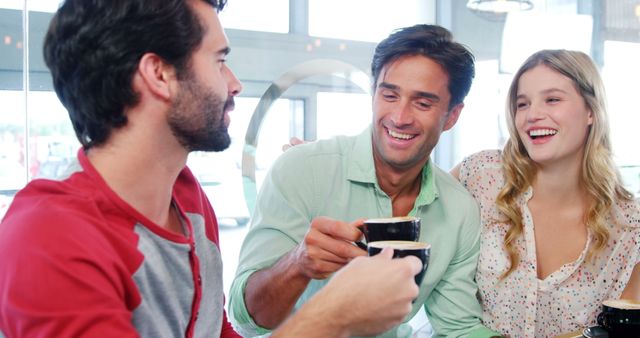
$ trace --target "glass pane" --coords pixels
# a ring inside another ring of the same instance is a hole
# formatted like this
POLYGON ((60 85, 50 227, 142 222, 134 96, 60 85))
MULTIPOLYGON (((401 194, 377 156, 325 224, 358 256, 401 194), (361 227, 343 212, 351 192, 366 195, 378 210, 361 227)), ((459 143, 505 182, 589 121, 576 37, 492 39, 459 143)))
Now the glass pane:
MULTIPOLYGON (((24 43, 23 39, 24 35, 22 9, 5 9, 0 6, 0 90, 17 90, 19 91, 23 89, 23 81, 24 43)), ((12 97, 17 94, 11 94, 12 97)))
MULTIPOLYGON (((27 2, 28 10, 31 11, 54 13, 65 0, 29 0, 25 2, 27 2)), ((23 1, 18 1, 21 2, 23 1)))
POLYGON ((23 0, 0 0, 0 8, 8 9, 23 10, 26 1, 29 11, 47 12, 52 13, 56 11, 60 5, 64 0, 31 0, 27 1, 23 0))
POLYGON ((0 109, 0 219, 3 217, 16 191, 24 186, 27 181, 28 163, 25 148, 26 138, 25 134, 26 128, 26 103, 25 92, 23 91, 24 83, 23 65, 24 61, 24 42, 23 11, 24 1, 6 1, 0 1, 0 59, 0 101, 3 105, 0 109))
POLYGON ((228 2, 224 9, 220 14, 220 21, 225 29, 231 28, 236 29, 259 31, 279 33, 289 33, 289 0, 273 0, 269 1, 255 0, 234 0, 228 2))
POLYGON ((259 190, 267 171, 273 162, 282 152, 282 146, 293 136, 300 136, 303 119, 303 102, 299 100, 280 99, 275 101, 264 118, 258 140, 258 146, 255 150, 256 160, 256 185, 246 189, 247 179, 242 176, 242 158, 245 145, 245 136, 252 115, 259 101, 259 98, 237 97, 234 111, 230 114, 231 122, 228 130, 231 137, 231 146, 222 152, 195 152, 190 154, 187 163, 194 174, 199 180, 213 207, 220 226, 220 243, 225 261, 223 268, 223 284, 227 296, 235 273, 241 243, 248 229, 247 225, 251 212, 250 207, 255 201, 255 192, 259 190))
MULTIPOLYGON (((245 135, 254 110, 259 100, 258 98, 237 97, 235 101, 235 110, 230 114, 231 122, 228 130, 232 140, 229 148, 221 152, 197 152, 190 154, 188 161, 189 167, 200 181, 207 195, 213 206, 221 226, 229 226, 246 225, 251 213, 245 201, 245 190, 242 173, 242 157, 245 144, 245 135)), ((301 120, 303 106, 300 101, 284 99, 278 99, 272 106, 263 121, 258 139, 258 146, 255 151, 256 159, 256 192, 260 187, 267 171, 275 160, 282 152, 282 145, 288 143, 290 137, 300 134, 295 129, 301 126, 293 125, 289 121, 301 120)), ((255 196, 249 196, 249 206, 255 201, 255 196)))
POLYGON ((640 117, 635 108, 635 98, 638 92, 638 84, 628 80, 633 79, 640 79, 640 67, 637 66, 637 62, 640 58, 640 44, 611 41, 605 41, 605 65, 603 69, 603 75, 607 92, 608 108, 611 124, 611 129, 615 131, 612 135, 612 141, 615 151, 616 159, 620 165, 640 165, 640 157, 638 153, 636 138, 640 124, 640 117))
POLYGON ((29 151, 30 165, 29 176, 33 178, 59 178, 68 166, 76 157, 76 153, 81 146, 76 137, 66 109, 62 105, 53 91, 29 91, 27 113, 29 117, 29 151))
POLYGON ((538 11, 511 12, 507 17, 504 27, 500 60, 500 71, 507 73, 514 73, 526 59, 530 55, 541 49, 561 49, 578 50, 588 54, 591 48, 593 21, 592 17, 588 15, 550 13, 538 11), (544 22, 544 25, 539 25, 538 22, 544 22), (532 31, 533 26, 538 28, 532 31))
MULTIPOLYGON (((0 101, 4 107, 0 111, 0 193, 4 195, 11 196, 26 184, 27 176, 27 163, 25 159, 26 155, 24 151, 24 138, 25 120, 24 95, 22 91, 10 91, 2 90, 0 93, 0 101)), ((4 210, 0 207, 0 216, 4 215, 4 210)))
POLYGON ((636 196, 640 196, 640 157, 637 147, 638 126, 640 126, 640 114, 637 113, 635 100, 638 90, 638 84, 629 79, 640 79, 640 67, 637 66, 637 62, 640 58, 640 44, 636 43, 613 41, 606 41, 604 45, 604 52, 605 64, 603 68, 603 75, 607 92, 608 109, 611 125, 612 144, 616 162, 621 168, 623 179, 627 186, 636 196))
POLYGON ((309 0, 309 34, 313 36, 362 41, 378 42, 386 37, 394 29, 415 24, 420 22, 419 13, 419 0, 396 0, 392 2, 385 0, 309 0))
POLYGON ((370 94, 347 93, 325 92, 320 92, 317 96, 317 105, 318 109, 317 116, 317 139, 324 139, 339 135, 356 135, 363 131, 372 122, 372 100, 370 94))
POLYGON ((282 146, 288 143, 291 137, 301 137, 304 118, 304 105, 301 100, 278 99, 272 105, 264 119, 260 131, 256 156, 256 184, 258 192, 268 170, 282 152, 282 146))
POLYGON ((476 76, 471 91, 465 99, 465 105, 460 116, 454 128, 455 133, 460 136, 455 138, 453 150, 451 148, 454 163, 458 163, 465 157, 481 150, 502 148, 509 136, 504 115, 504 101, 512 76, 508 74, 499 74, 498 69, 498 60, 476 61, 476 76))

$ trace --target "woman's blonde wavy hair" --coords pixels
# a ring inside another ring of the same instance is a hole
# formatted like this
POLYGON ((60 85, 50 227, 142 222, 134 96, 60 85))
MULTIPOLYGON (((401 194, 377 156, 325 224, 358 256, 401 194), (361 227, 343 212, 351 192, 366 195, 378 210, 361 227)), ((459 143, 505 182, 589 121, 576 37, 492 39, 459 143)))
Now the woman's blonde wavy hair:
POLYGON ((633 195, 623 187, 619 172, 612 158, 609 127, 604 86, 597 67, 588 55, 578 51, 558 50, 542 50, 530 56, 516 73, 510 86, 507 99, 506 116, 510 137, 504 148, 502 161, 505 179, 505 185, 497 197, 497 208, 505 218, 504 222, 510 225, 503 242, 510 259, 510 267, 500 278, 505 279, 517 266, 520 260, 520 254, 515 246, 515 242, 523 234, 522 212, 516 201, 531 185, 536 174, 536 165, 530 158, 516 129, 515 120, 519 80, 524 73, 539 65, 544 65, 572 80, 573 84, 585 101, 592 114, 593 121, 586 141, 580 180, 585 187, 589 198, 589 204, 585 216, 585 221, 592 234, 592 246, 588 249, 587 260, 604 248, 609 238, 609 232, 604 221, 616 199, 632 200, 633 195))

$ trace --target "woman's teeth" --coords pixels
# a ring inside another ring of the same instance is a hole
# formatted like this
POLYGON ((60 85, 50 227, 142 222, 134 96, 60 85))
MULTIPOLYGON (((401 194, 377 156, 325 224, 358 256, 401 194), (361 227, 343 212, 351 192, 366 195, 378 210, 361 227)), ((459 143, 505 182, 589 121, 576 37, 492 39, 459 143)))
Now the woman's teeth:
POLYGON ((533 138, 534 138, 542 136, 548 136, 557 134, 557 130, 549 129, 537 129, 529 131, 529 136, 533 138))

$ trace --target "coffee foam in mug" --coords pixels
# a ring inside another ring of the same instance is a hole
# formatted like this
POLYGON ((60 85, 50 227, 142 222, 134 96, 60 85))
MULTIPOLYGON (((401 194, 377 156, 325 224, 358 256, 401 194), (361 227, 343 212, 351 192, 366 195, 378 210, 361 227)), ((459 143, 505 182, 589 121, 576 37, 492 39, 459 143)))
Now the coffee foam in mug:
POLYGON ((414 221, 418 218, 410 216, 401 216, 399 217, 379 218, 374 218, 365 220, 366 223, 392 223, 410 221, 414 221))
POLYGON ((619 309, 632 310, 636 310, 640 309, 640 301, 631 300, 625 299, 614 299, 610 300, 605 300, 602 305, 619 309))
POLYGON ((379 241, 377 242, 373 242, 369 243, 369 246, 378 248, 382 249, 387 247, 397 249, 420 249, 427 248, 431 245, 425 243, 408 241, 379 241))

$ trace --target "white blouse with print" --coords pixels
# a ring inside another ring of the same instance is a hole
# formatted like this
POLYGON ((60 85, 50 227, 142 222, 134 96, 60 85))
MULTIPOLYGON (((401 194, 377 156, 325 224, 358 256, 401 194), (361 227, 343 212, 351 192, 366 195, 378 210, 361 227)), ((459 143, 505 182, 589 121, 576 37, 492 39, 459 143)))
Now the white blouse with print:
POLYGON ((480 207, 483 226, 481 237, 481 247, 476 278, 483 309, 483 321, 486 326, 509 337, 550 337, 595 325, 603 300, 620 297, 635 265, 640 263, 640 202, 618 202, 606 219, 609 225, 610 237, 606 248, 590 261, 584 259, 591 240, 590 234, 582 253, 576 261, 564 265, 543 280, 537 279, 534 225, 527 203, 534 193, 531 188, 518 198, 518 203, 522 208, 524 233, 515 243, 522 256, 517 268, 505 280, 499 281, 500 275, 509 268, 508 254, 503 248, 503 238, 508 228, 506 224, 492 222, 501 218, 495 204, 496 197, 504 184, 501 162, 501 151, 489 150, 472 155, 463 161, 460 170, 460 181, 476 199, 480 207))

